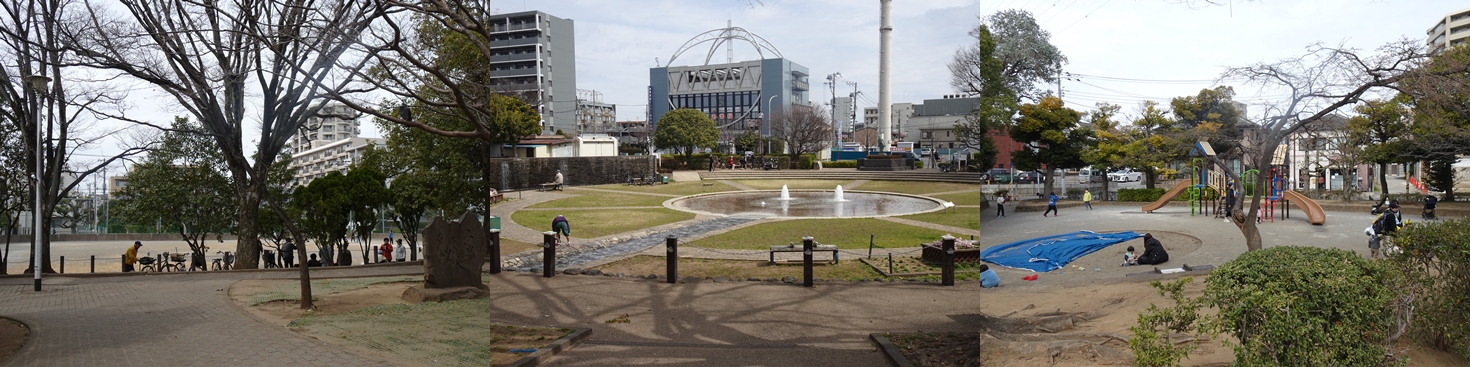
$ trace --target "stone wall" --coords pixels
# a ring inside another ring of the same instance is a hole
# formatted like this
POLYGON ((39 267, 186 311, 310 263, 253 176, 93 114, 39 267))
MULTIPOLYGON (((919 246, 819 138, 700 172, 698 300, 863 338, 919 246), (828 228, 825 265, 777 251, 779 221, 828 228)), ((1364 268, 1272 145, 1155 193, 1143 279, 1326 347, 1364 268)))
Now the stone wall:
POLYGON ((639 156, 546 158, 505 158, 493 159, 491 177, 496 181, 495 187, 505 190, 538 189, 540 184, 553 181, 557 169, 561 170, 564 176, 564 184, 570 186, 581 186, 628 182, 629 176, 647 176, 656 172, 656 156, 645 155, 639 156))

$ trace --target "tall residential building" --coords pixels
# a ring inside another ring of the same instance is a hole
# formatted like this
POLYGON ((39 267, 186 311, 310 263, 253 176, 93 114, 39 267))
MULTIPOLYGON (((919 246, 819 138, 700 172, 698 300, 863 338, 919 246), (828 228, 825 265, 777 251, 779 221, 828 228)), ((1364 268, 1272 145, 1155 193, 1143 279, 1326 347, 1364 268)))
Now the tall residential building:
POLYGON ((849 134, 853 128, 853 123, 852 123, 854 107, 854 102, 852 97, 835 97, 832 112, 836 117, 834 121, 834 128, 840 133, 849 134))
POLYGON ((1450 47, 1463 44, 1470 36, 1470 7, 1448 13, 1427 31, 1427 44, 1431 54, 1437 54, 1450 47))
POLYGON ((293 136, 287 153, 294 154, 312 149, 318 146, 339 140, 357 137, 360 133, 357 118, 360 113, 344 105, 332 103, 319 110, 315 116, 309 117, 293 136))
POLYGON ((616 119, 616 105, 605 103, 600 98, 601 94, 591 90, 579 90, 577 94, 576 119, 577 130, 563 132, 574 134, 599 133, 608 134, 617 132, 619 128, 616 119))
POLYGON ((502 91, 520 96, 536 107, 542 118, 543 134, 550 134, 559 129, 565 132, 576 131, 576 81, 574 24, 572 19, 563 19, 538 11, 526 11, 493 15, 489 18, 491 83, 502 91))

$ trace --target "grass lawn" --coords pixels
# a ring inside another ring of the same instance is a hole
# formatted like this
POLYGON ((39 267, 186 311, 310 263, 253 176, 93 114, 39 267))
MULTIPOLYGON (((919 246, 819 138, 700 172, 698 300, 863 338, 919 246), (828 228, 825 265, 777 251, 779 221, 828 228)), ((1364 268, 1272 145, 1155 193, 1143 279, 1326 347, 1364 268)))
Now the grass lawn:
MULTIPOLYGON (((899 218, 963 228, 979 230, 979 215, 984 215, 975 208, 955 208, 935 212, 901 216, 896 217, 899 218)), ((993 209, 986 212, 993 215, 993 209)))
POLYGON ((738 189, 715 181, 688 181, 686 182, 672 182, 669 184, 657 184, 650 186, 645 185, 633 186, 621 184, 614 184, 589 186, 586 188, 635 192, 665 194, 683 196, 709 192, 733 191, 738 189), (702 186, 707 183, 712 183, 712 186, 702 186))
POLYGON ((690 246, 720 249, 768 249, 768 246, 788 244, 792 242, 800 243, 802 236, 812 236, 819 244, 834 244, 843 249, 867 249, 870 234, 874 235, 873 241, 876 247, 883 248, 916 247, 919 243, 935 241, 945 234, 939 231, 876 219, 863 218, 861 219, 802 219, 778 221, 754 225, 691 242, 690 246))
POLYGON ((622 194, 602 192, 578 191, 573 190, 571 193, 579 194, 579 196, 554 200, 531 205, 530 208, 580 208, 603 207, 648 206, 661 206, 663 202, 672 198, 664 196, 633 194, 622 194))
MULTIPOLYGON (((771 265, 763 261, 686 258, 679 258, 679 277, 694 277, 699 278, 724 276, 730 279, 747 279, 751 277, 766 279, 792 276, 801 279, 803 270, 799 264, 787 264, 771 265)), ((831 266, 823 255, 814 260, 813 274, 814 278, 852 281, 878 279, 910 279, 938 281, 939 275, 915 275, 896 277, 886 277, 850 254, 844 254, 839 264, 831 266)), ((623 273, 629 275, 666 275, 666 257, 640 255, 596 267, 604 273, 623 273)), ((903 273, 939 272, 943 269, 937 264, 926 263, 916 257, 894 256, 894 272, 903 273)), ((978 263, 958 263, 956 267, 956 280, 978 280, 978 263)), ((887 258, 875 255, 871 262, 886 268, 887 258)))
MULTIPOLYGON (((390 277, 351 278, 315 280, 311 280, 313 297, 362 289, 374 284, 405 282, 423 282, 423 276, 396 276, 390 277)), ((275 286, 269 290, 253 294, 248 305, 252 306, 275 301, 299 301, 301 293, 300 282, 294 281, 275 286)))
POLYGON ((966 193, 959 193, 931 196, 937 199, 953 202, 957 205, 980 205, 981 195, 977 192, 970 192, 966 193))
MULTIPOLYGON (((679 277, 694 277, 699 278, 724 276, 733 279, 745 279, 751 277, 764 279, 791 276, 801 279, 803 275, 802 265, 770 265, 764 261, 704 259, 693 258, 679 258, 679 277)), ((850 257, 843 257, 841 262, 836 265, 828 264, 826 255, 820 255, 814 260, 813 273, 815 278, 849 280, 881 278, 880 274, 867 265, 850 257)), ((666 274, 666 257, 640 255, 596 267, 604 273, 616 273, 621 272, 632 275, 666 274)))
POLYGON ((509 352, 513 349, 541 348, 573 331, 565 328, 508 326, 499 323, 495 318, 505 311, 494 306, 492 298, 439 302, 425 302, 413 305, 397 304, 370 307, 333 315, 302 317, 291 322, 288 327, 313 338, 389 355, 397 359, 435 366, 470 366, 505 365, 527 354, 509 352))
POLYGON ((790 179, 773 179, 769 180, 737 180, 732 182, 758 189, 765 190, 779 190, 784 184, 790 189, 816 189, 833 190, 838 185, 843 185, 853 181, 849 180, 824 180, 802 179, 788 180, 790 179))
POLYGON ((540 244, 522 242, 502 237, 500 240, 501 250, 501 255, 504 256, 530 250, 540 250, 541 248, 540 244))
POLYGON ((892 192, 912 194, 924 194, 965 190, 971 190, 978 192, 979 188, 977 184, 969 184, 942 182, 891 181, 869 181, 854 189, 857 190, 892 192))
POLYGON ((643 229, 690 219, 694 218, 695 214, 661 208, 659 209, 621 209, 601 210, 597 209, 554 211, 518 211, 512 214, 511 219, 523 226, 537 230, 550 230, 551 220, 559 214, 566 216, 570 223, 572 236, 582 238, 591 238, 643 229))

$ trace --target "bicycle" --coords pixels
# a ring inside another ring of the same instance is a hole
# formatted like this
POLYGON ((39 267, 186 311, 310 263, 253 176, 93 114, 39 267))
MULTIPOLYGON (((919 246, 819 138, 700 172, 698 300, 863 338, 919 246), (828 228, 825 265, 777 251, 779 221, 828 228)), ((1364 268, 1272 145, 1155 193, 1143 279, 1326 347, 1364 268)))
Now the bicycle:
POLYGON ((219 253, 223 253, 223 258, 213 259, 212 266, 211 270, 216 271, 227 270, 231 270, 234 259, 234 255, 230 252, 216 252, 219 253))
POLYGON ((143 257, 138 259, 138 263, 142 266, 138 268, 137 272, 159 272, 158 268, 154 258, 150 257, 143 257))

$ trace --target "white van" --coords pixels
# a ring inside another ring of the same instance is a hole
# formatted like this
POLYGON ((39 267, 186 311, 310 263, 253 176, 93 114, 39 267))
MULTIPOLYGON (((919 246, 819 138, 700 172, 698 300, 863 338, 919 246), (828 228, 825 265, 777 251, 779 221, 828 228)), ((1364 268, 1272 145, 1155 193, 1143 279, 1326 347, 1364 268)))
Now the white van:
POLYGON ((1079 182, 1083 183, 1098 182, 1102 182, 1107 179, 1106 175, 1099 171, 1095 171, 1089 166, 1078 170, 1079 182))

